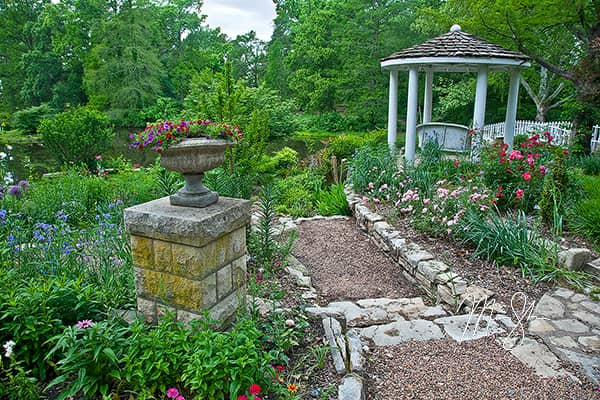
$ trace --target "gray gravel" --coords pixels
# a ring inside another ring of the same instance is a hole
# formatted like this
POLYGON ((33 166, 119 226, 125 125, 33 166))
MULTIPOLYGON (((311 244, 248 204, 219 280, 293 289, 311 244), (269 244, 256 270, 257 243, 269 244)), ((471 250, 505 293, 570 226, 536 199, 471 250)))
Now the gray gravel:
POLYGON ((392 262, 373 244, 369 242, 368 237, 355 228, 355 220, 321 220, 305 221, 298 225, 299 237, 292 252, 309 270, 313 281, 313 285, 326 300, 350 300, 383 297, 397 298, 419 296, 419 291, 401 277, 399 267, 392 262))
POLYGON ((544 379, 537 376, 527 367, 495 343, 494 338, 484 338, 476 341, 457 343, 449 339, 421 342, 408 342, 400 345, 374 348, 369 357, 367 390, 369 400, 435 399, 452 400, 510 400, 514 399, 549 400, 583 400, 600 399, 600 392, 591 387, 582 387, 565 379, 544 379))

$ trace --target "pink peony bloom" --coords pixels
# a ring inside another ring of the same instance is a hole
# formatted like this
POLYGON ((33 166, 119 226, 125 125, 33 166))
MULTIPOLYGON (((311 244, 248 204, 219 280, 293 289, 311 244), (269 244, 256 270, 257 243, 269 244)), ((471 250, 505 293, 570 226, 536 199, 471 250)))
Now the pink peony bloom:
POLYGON ((167 397, 172 399, 176 399, 179 395, 179 393, 178 389, 174 388, 169 388, 167 391, 167 397))
POLYGON ((521 198, 524 194, 524 190, 522 189, 517 189, 515 192, 516 196, 519 198, 521 198))
POLYGON ((525 172, 522 176, 525 181, 527 181, 531 180, 531 174, 529 172, 525 172))

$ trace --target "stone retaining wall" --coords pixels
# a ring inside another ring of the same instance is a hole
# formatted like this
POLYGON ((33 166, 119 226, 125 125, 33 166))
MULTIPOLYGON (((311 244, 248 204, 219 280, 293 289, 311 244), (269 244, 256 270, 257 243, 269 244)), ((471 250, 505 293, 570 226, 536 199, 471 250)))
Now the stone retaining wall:
POLYGON ((362 199, 357 195, 346 189, 347 200, 352 213, 355 217, 359 228, 368 234, 372 241, 390 257, 399 267, 404 278, 420 287, 431 297, 451 306, 456 310, 464 304, 474 304, 492 295, 475 287, 468 291, 467 282, 459 276, 451 271, 448 265, 435 259, 433 255, 403 236, 401 232, 395 229, 378 214, 373 212, 362 203, 362 199))

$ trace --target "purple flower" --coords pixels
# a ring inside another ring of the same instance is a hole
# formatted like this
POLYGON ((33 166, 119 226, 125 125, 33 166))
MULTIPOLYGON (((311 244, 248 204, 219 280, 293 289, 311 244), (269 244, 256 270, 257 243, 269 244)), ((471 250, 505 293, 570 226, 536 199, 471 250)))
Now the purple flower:
POLYGON ((20 186, 16 185, 15 186, 11 186, 8 190, 8 194, 13 196, 17 198, 21 198, 23 194, 23 193, 20 186))

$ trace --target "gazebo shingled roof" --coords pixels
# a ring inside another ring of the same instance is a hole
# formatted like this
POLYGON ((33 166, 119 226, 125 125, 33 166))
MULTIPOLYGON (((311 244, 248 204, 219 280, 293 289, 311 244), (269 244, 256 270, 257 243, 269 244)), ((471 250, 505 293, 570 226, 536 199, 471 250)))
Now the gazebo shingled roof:
POLYGON ((448 33, 439 36, 425 42, 397 52, 381 60, 381 68, 390 72, 390 84, 388 114, 388 145, 394 150, 397 131, 397 106, 398 74, 399 70, 409 71, 406 128, 405 158, 410 161, 414 161, 415 153, 417 120, 419 97, 418 89, 419 83, 418 72, 425 72, 425 85, 422 120, 423 124, 431 123, 433 72, 476 72, 477 76, 473 117, 471 127, 475 129, 482 129, 485 125, 485 116, 488 71, 505 71, 510 73, 509 93, 507 104, 504 141, 512 147, 514 134, 520 77, 520 69, 530 67, 529 57, 488 42, 468 33, 462 32, 460 25, 453 25, 448 33))
POLYGON ((402 58, 441 57, 458 57, 505 58, 524 61, 529 61, 529 57, 483 40, 471 34, 456 30, 444 34, 417 45, 402 50, 382 59, 384 61, 402 58))

